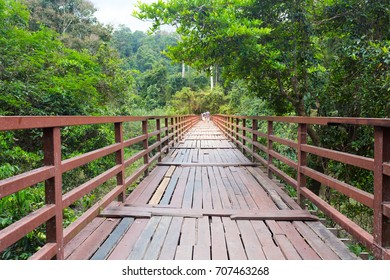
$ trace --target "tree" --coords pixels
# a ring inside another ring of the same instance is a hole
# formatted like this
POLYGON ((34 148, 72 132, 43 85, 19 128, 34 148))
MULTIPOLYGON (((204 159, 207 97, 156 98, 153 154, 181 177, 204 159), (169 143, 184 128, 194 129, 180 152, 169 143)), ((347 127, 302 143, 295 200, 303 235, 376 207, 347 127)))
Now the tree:
POLYGON ((84 0, 25 0, 29 8, 31 14, 30 23, 30 30, 37 31, 43 26, 53 29, 60 35, 60 39, 67 47, 78 50, 87 49, 94 53, 98 50, 101 43, 110 41, 111 35, 111 27, 103 26, 94 15, 96 9, 90 1, 84 0))
MULTIPOLYGON (((274 106, 275 112, 286 113, 293 109, 297 115, 308 116, 311 108, 305 107, 305 100, 314 94, 310 85, 311 76, 320 68, 315 58, 316 49, 312 49, 311 38, 310 5, 312 1, 295 0, 291 1, 257 0, 237 1, 215 0, 211 1, 199 0, 186 1, 182 0, 171 0, 166 2, 160 1, 150 4, 140 4, 137 16, 142 19, 154 19, 154 30, 163 24, 171 24, 176 25, 177 31, 181 38, 177 45, 169 49, 169 56, 177 62, 184 62, 198 69, 209 71, 210 66, 218 65, 222 66, 222 74, 226 81, 231 81, 239 79, 246 81, 250 88, 263 98, 270 100, 269 104, 274 106)), ((310 129, 309 133, 315 144, 320 142, 314 130, 310 129)))

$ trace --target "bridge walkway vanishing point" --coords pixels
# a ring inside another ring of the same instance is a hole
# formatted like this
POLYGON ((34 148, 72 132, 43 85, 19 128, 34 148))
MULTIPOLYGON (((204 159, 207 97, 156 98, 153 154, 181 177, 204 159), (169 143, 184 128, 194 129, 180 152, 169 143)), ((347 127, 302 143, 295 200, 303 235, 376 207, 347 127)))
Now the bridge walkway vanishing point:
POLYGON ((357 259, 342 242, 319 222, 315 216, 304 210, 255 164, 241 153, 232 142, 228 140, 213 122, 200 121, 184 137, 142 181, 123 203, 116 202, 109 205, 64 247, 64 258, 69 259, 86 259, 181 260, 251 260, 268 259, 272 260, 295 259, 357 259))

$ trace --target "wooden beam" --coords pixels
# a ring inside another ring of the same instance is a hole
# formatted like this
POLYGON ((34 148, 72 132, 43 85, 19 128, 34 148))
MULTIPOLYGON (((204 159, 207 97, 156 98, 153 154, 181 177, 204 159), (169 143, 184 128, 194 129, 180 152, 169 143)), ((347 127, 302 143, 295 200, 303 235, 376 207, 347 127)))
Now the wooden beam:
POLYGON ((125 206, 111 207, 103 211, 99 216, 110 217, 139 217, 140 213, 143 217, 146 216, 165 216, 181 217, 194 218, 199 218, 205 216, 228 217, 234 220, 265 220, 288 221, 315 221, 319 219, 305 210, 269 210, 265 211, 257 210, 227 209, 218 210, 214 209, 187 209, 175 208, 159 207, 155 206, 153 207, 146 205, 147 206, 131 207, 125 206))
POLYGON ((174 165, 174 166, 193 167, 201 167, 214 166, 223 167, 238 166, 236 167, 243 166, 257 166, 260 164, 251 162, 245 163, 240 162, 234 163, 194 163, 176 162, 159 162, 161 163, 157 163, 157 165, 162 166, 170 166, 174 165))

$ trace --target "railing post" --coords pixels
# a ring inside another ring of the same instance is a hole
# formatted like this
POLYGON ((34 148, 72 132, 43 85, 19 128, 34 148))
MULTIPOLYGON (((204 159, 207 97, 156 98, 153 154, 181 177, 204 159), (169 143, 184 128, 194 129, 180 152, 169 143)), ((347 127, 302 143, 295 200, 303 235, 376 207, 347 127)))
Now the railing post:
POLYGON ((243 146, 242 147, 242 153, 245 154, 245 150, 244 148, 246 144, 246 139, 245 141, 246 133, 246 129, 245 131, 246 125, 246 119, 242 119, 242 128, 243 126, 242 133, 242 142, 243 146))
POLYGON ((253 119, 252 122, 252 142, 253 140, 252 149, 252 154, 253 152, 252 159, 253 163, 255 160, 254 154, 257 154, 258 150, 259 149, 255 146, 255 142, 256 144, 258 140, 257 132, 258 130, 258 120, 253 119))
POLYGON ((270 138, 270 137, 273 133, 273 121, 268 121, 267 132, 267 158, 268 156, 267 165, 267 170, 268 176, 271 180, 273 178, 272 171, 270 167, 273 163, 273 158, 270 152, 273 150, 273 142, 270 138))
POLYGON ((239 119, 237 116, 235 123, 236 128, 235 129, 235 134, 236 144, 237 144, 239 140, 239 135, 238 137, 239 133, 239 127, 238 129, 239 123, 239 119))
POLYGON ((167 140, 166 139, 166 144, 168 147, 165 153, 167 154, 169 151, 169 120, 168 118, 164 118, 165 126, 166 130, 165 132, 165 136, 167 140))
POLYGON ((125 186, 124 188, 125 180, 125 171, 124 156, 123 135, 123 123, 116 123, 114 124, 115 128, 115 142, 121 144, 121 148, 120 150, 116 152, 116 163, 117 165, 121 164, 121 170, 117 175, 117 186, 122 185, 123 187, 122 193, 118 196, 118 200, 124 202, 125 198, 125 186))
POLYGON ((158 153, 160 154, 158 158, 158 162, 161 162, 162 157, 161 153, 162 149, 161 136, 161 122, 159 118, 156 118, 156 130, 158 130, 157 139, 157 140, 159 143, 158 149, 158 153))
POLYGON ((234 138, 234 125, 233 127, 234 119, 232 115, 231 117, 229 117, 230 128, 231 130, 230 129, 231 139, 233 143, 234 141, 233 142, 234 138))
MULTIPOLYGON (((148 135, 148 119, 147 119, 143 121, 142 122, 142 131, 143 135, 146 135, 146 139, 143 142, 143 148, 146 152, 146 154, 144 156, 144 164, 149 164, 149 155, 148 150, 147 152, 149 146, 148 143, 149 136, 148 135)), ((145 174, 146 177, 149 173, 149 168, 147 168, 144 174, 145 174)))
POLYGON ((390 127, 375 127, 374 160, 374 216, 373 235, 375 248, 374 249, 374 253, 377 258, 383 259, 383 249, 390 246, 390 219, 383 214, 383 205, 390 202, 390 177, 383 173, 383 163, 390 162, 390 127))
POLYGON ((175 124, 174 128, 175 134, 175 142, 178 142, 179 140, 179 128, 178 119, 179 119, 176 115, 175 120, 175 124))
POLYGON ((170 118, 171 128, 171 132, 172 136, 171 137, 171 141, 169 142, 172 142, 172 147, 174 146, 175 136, 175 132, 174 121, 174 117, 172 117, 170 118))
POLYGON ((53 128, 45 128, 43 131, 43 141, 44 161, 44 165, 47 166, 53 165, 55 168, 55 173, 53 177, 45 181, 45 204, 55 204, 55 216, 49 219, 46 224, 46 243, 57 243, 57 252, 55 258, 60 260, 64 259, 63 240, 63 218, 62 195, 62 181, 61 158, 61 135, 60 128, 55 127, 53 128))
POLYGON ((299 123, 298 126, 298 160, 297 181, 297 202, 301 207, 305 206, 303 204, 303 198, 301 195, 301 188, 307 187, 306 186, 306 178, 301 169, 301 167, 306 166, 307 164, 307 153, 303 151, 301 145, 306 144, 307 144, 307 124, 299 123))

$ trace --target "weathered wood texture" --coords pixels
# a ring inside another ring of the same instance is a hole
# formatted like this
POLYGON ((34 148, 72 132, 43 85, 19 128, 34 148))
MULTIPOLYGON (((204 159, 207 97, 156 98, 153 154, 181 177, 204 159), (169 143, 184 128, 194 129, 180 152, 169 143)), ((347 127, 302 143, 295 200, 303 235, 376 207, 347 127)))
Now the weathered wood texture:
POLYGON ((111 206, 102 211, 100 216, 82 231, 66 246, 65 257, 69 259, 100 259, 195 260, 206 260, 289 259, 356 259, 342 242, 306 211, 302 209, 256 166, 228 141, 212 122, 200 122, 163 158, 161 162, 138 186, 120 206, 111 206))

